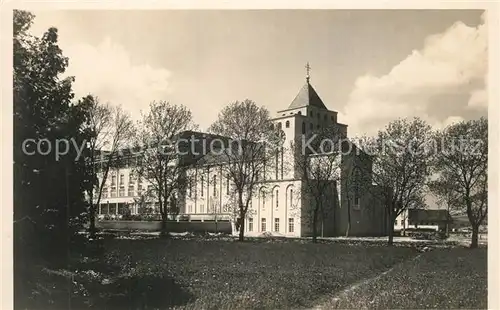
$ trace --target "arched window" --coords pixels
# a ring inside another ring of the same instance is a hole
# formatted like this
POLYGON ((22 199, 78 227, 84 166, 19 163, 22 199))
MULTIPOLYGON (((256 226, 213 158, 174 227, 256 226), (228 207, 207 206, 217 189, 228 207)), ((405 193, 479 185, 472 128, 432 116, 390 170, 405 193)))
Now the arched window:
POLYGON ((298 111, 297 115, 298 113, 298 115, 302 115, 301 111, 298 111))
POLYGON ((290 189, 289 199, 290 203, 290 207, 293 207, 293 189, 290 189))
POLYGON ((287 128, 291 127, 290 126, 290 122, 288 121, 286 121, 285 126, 287 128))
POLYGON ((302 122, 302 134, 305 134, 306 130, 306 126, 304 122, 302 122))
POLYGON ((275 208, 278 209, 279 207, 279 189, 276 189, 275 196, 276 197, 275 200, 275 208))
POLYGON ((277 128, 280 129, 282 128, 282 126, 281 122, 278 122, 277 124, 277 128))

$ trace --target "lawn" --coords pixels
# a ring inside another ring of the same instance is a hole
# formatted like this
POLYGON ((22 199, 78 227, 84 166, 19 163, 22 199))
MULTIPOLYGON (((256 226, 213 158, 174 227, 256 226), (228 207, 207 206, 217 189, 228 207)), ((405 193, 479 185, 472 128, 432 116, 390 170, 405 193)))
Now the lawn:
MULTIPOLYGON (((426 271, 433 276, 429 279, 439 285, 451 284, 450 288, 432 289, 442 295, 451 290, 460 301, 469 298, 468 287, 477 287, 478 298, 469 302, 457 302, 452 305, 465 305, 486 306, 483 302, 486 290, 482 285, 486 283, 485 270, 478 275, 468 277, 456 275, 465 272, 476 272, 486 268, 486 263, 479 259, 476 265, 468 263, 483 250, 474 251, 462 250, 464 258, 453 265, 442 265, 448 262, 451 250, 439 249, 424 254, 426 264, 418 263, 416 268, 411 262, 421 253, 411 247, 388 247, 377 244, 359 244, 353 245, 328 242, 313 245, 308 241, 251 241, 242 243, 230 241, 196 239, 192 240, 159 239, 141 240, 127 240, 112 239, 104 241, 106 252, 98 262, 88 261, 66 275, 47 271, 40 280, 43 293, 37 300, 49 294, 53 303, 50 309, 82 309, 86 308, 101 309, 230 309, 253 308, 265 309, 288 308, 309 308, 321 305, 344 308, 361 307, 402 307, 406 305, 422 305, 427 303, 405 303, 389 297, 398 294, 417 294, 410 289, 414 280, 426 290, 430 287, 418 273, 426 271), (380 280, 363 290, 362 302, 342 292, 355 284, 378 276, 380 280), (379 275, 387 270, 399 272, 393 278, 385 279, 379 275), (339 294, 341 298, 334 302, 332 298, 339 294), (61 281, 62 276, 72 281, 61 281), (67 284, 72 282, 70 292, 67 284), (402 281, 401 277, 406 277, 407 282, 402 281), (374 292, 381 287, 380 294, 374 292), (374 297, 376 302, 369 303, 374 297), (439 270, 430 272, 432 268, 439 270), (439 275, 447 278, 442 280, 439 275)), ((46 309, 41 303, 37 303, 39 308, 46 309)), ((446 305, 439 299, 439 305, 446 305)), ((427 294, 425 290, 421 294, 427 294)))
POLYGON ((425 253, 396 266, 386 273, 374 278, 365 280, 348 290, 344 290, 327 300, 321 308, 328 309, 336 308, 341 309, 351 308, 362 309, 370 308, 381 309, 391 308, 401 309, 448 308, 487 309, 487 248, 472 250, 465 248, 438 249, 425 253))

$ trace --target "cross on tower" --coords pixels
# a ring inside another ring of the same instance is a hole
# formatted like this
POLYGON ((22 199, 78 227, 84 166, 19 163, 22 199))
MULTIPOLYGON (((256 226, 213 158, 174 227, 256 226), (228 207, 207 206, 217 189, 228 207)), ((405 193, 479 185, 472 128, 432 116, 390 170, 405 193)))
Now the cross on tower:
POLYGON ((308 61, 306 65, 306 67, 305 65, 307 76, 306 74, 306 79, 307 83, 309 83, 310 77, 310 70, 311 68, 308 61))

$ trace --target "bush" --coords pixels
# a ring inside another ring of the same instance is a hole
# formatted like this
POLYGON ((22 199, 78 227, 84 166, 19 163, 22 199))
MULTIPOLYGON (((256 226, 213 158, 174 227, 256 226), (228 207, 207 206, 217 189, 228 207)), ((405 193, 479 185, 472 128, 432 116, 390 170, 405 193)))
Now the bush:
POLYGON ((416 231, 414 232, 409 232, 408 234, 412 239, 421 240, 443 240, 447 239, 447 236, 445 232, 441 231, 431 231, 433 232, 427 231, 416 231))

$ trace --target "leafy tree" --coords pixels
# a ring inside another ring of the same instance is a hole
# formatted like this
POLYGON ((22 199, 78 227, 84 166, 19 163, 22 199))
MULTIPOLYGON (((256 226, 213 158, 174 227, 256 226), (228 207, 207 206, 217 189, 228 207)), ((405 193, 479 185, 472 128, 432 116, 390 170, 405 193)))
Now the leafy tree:
POLYGON ((449 205, 466 212, 472 228, 471 248, 476 248, 478 244, 478 236, 479 228, 487 218, 488 204, 487 172, 488 162, 488 121, 484 117, 477 120, 463 121, 449 126, 437 133, 438 151, 434 164, 434 168, 439 177, 432 184, 431 190, 439 197, 446 200, 449 205))
POLYGON ((336 127, 319 129, 308 136, 298 138, 298 141, 294 141, 292 148, 295 159, 295 166, 302 183, 301 195, 309 201, 309 207, 306 209, 301 208, 300 212, 302 221, 306 222, 311 226, 312 238, 313 243, 317 242, 318 230, 318 225, 323 223, 325 218, 334 216, 335 208, 327 208, 336 197, 331 197, 341 179, 341 144, 344 138, 336 127))
POLYGON ((86 146, 88 134, 82 129, 87 117, 82 105, 72 103, 73 94, 71 89, 73 78, 59 79, 69 63, 57 44, 57 29, 51 27, 40 39, 26 33, 34 18, 33 14, 22 11, 14 11, 14 206, 15 228, 25 227, 24 221, 28 219, 36 227, 34 234, 21 237, 39 245, 35 248, 54 258, 67 258, 68 249, 64 245, 69 245, 75 232, 80 229, 86 208, 84 192, 92 185, 84 161, 88 150, 86 146))
POLYGON ((13 54, 14 66, 13 79, 14 167, 14 259, 16 303, 28 302, 27 295, 36 283, 36 278, 30 270, 39 266, 65 266, 83 245, 77 233, 81 230, 86 214, 87 206, 84 194, 92 185, 88 170, 85 164, 85 158, 88 154, 86 143, 88 136, 83 128, 87 115, 82 105, 73 103, 72 83, 73 78, 60 79, 68 64, 68 60, 57 45, 58 34, 56 28, 51 28, 40 38, 29 35, 28 30, 34 19, 34 15, 24 11, 14 11, 13 26, 13 54))
POLYGON ((96 232, 95 222, 96 218, 96 212, 100 204, 103 190, 106 185, 108 175, 111 169, 118 168, 123 157, 122 150, 124 150, 133 135, 133 124, 129 116, 118 106, 113 106, 101 103, 96 97, 89 95, 81 99, 81 104, 85 107, 88 114, 88 120, 86 125, 86 129, 91 137, 88 141, 89 151, 89 155, 87 159, 87 165, 92 175, 93 185, 92 189, 88 191, 89 205, 89 237, 94 240, 96 232))
POLYGON ((162 221, 162 235, 167 235, 167 220, 170 213, 177 212, 176 208, 176 204, 172 205, 169 203, 175 201, 175 196, 185 188, 188 182, 187 165, 181 160, 178 147, 180 146, 176 141, 181 133, 196 128, 192 120, 192 113, 185 107, 180 105, 176 105, 163 101, 151 102, 149 111, 143 117, 138 128, 135 140, 136 146, 140 148, 140 152, 138 155, 139 163, 134 170, 138 176, 145 179, 151 185, 158 203, 162 221))
POLYGON ((364 151, 371 157, 373 164, 371 176, 372 182, 380 192, 373 196, 380 198, 385 207, 387 216, 388 245, 393 245, 394 224, 397 217, 420 199, 424 192, 430 173, 430 166, 433 156, 432 131, 430 126, 420 118, 398 119, 388 124, 385 129, 380 131, 376 137, 368 138, 361 145, 364 151))
POLYGON ((256 191, 256 184, 263 180, 258 177, 266 178, 266 172, 272 174, 272 163, 278 153, 282 151, 282 139, 274 128, 268 110, 262 107, 258 107, 253 101, 247 99, 241 102, 236 101, 227 106, 219 113, 218 118, 208 130, 212 133, 229 138, 230 142, 220 152, 224 165, 222 166, 223 172, 227 177, 232 185, 232 192, 235 196, 232 201, 236 201, 236 208, 235 212, 238 216, 236 226, 239 231, 239 241, 244 241, 244 220, 247 216, 250 202, 256 191))

